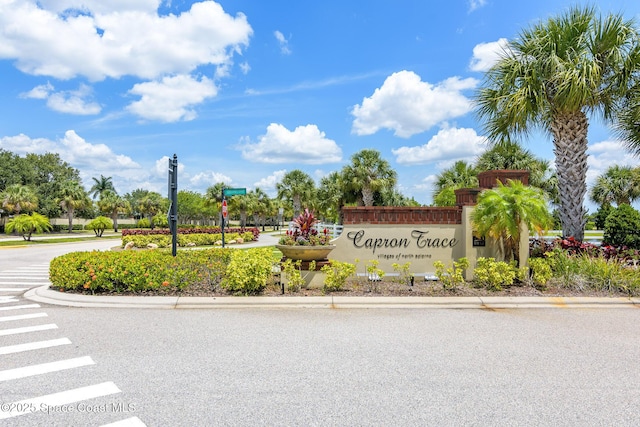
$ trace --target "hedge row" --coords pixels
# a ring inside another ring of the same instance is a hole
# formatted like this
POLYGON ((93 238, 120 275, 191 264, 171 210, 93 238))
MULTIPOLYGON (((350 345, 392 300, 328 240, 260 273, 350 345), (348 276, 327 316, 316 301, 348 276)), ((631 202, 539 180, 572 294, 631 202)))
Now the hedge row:
MULTIPOLYGON (((161 234, 149 234, 145 235, 128 235, 122 237, 122 248, 131 241, 136 248, 146 248, 148 244, 156 244, 160 248, 166 248, 172 245, 171 235, 161 234)), ((185 247, 191 244, 197 246, 207 246, 214 245, 222 240, 222 236, 220 233, 212 234, 197 233, 199 234, 177 234, 177 245, 181 247, 185 247)), ((241 234, 237 233, 225 233, 225 241, 230 242, 241 238, 244 242, 254 240, 254 233, 247 231, 241 234)))
POLYGON ((100 251, 71 253, 54 258, 50 265, 50 279, 53 288, 63 291, 75 291, 97 293, 125 292, 142 293, 150 290, 170 293, 184 289, 191 285, 206 285, 214 289, 219 287, 233 293, 258 293, 262 291, 271 275, 272 259, 271 248, 255 248, 241 251, 227 248, 214 248, 205 250, 180 252, 174 258, 169 251, 159 250, 145 251, 104 252, 100 251))
MULTIPOLYGON (((147 229, 141 229, 122 229, 122 236, 124 237, 130 235, 170 235, 171 231, 165 228, 147 229)), ((177 234, 221 234, 222 231, 220 227, 197 227, 193 228, 178 228, 177 234)), ((225 234, 230 233, 236 233, 241 234, 247 232, 251 232, 254 236, 252 240, 257 240, 259 236, 260 232, 258 228, 225 228, 225 234)))

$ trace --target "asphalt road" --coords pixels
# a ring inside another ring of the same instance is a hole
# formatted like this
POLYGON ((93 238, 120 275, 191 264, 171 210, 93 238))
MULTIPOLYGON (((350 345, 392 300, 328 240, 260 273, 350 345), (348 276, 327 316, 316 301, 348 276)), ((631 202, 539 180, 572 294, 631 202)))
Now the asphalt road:
MULTIPOLYGON (((70 343, 53 348, 0 355, 0 404, 96 384, 108 387, 110 394, 65 407, 71 411, 29 413, 0 421, 3 426, 37 426, 102 425, 119 420, 134 420, 150 426, 360 425, 507 426, 636 426, 640 417, 640 331, 640 311, 634 307, 610 309, 524 309, 502 310, 355 309, 351 310, 252 309, 182 310, 69 308, 47 305, 21 310, 20 314, 45 312, 47 317, 0 323, 0 330, 46 324, 56 324, 56 329, 0 337, 0 350, 23 342, 65 337, 70 343), (88 359, 93 362, 87 366, 3 381, 2 373, 45 362, 88 359)), ((24 252, 27 260, 0 250, 0 270, 9 257, 12 265, 37 261, 58 251, 48 244, 46 253, 24 252)), ((18 310, 0 312, 0 317, 17 314, 18 310)), ((21 300, 4 306, 27 303, 21 300)))

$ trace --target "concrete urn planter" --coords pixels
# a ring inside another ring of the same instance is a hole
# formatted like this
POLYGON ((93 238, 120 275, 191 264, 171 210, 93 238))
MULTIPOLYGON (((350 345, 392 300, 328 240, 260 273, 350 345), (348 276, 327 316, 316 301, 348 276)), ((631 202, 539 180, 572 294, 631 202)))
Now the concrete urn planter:
POLYGON ((281 245, 279 244, 275 246, 282 252, 285 257, 293 260, 312 261, 319 261, 327 259, 328 254, 337 246, 333 244, 329 245, 308 246, 296 245, 281 245))

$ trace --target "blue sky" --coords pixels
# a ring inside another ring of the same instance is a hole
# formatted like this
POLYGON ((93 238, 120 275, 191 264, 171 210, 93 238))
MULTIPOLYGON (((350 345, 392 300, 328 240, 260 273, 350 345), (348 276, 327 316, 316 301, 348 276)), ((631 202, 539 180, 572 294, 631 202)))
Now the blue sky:
MULTIPOLYGON (((481 125, 474 116, 470 99, 504 39, 514 38, 522 28, 563 11, 577 2, 556 0, 514 3, 506 0, 453 0, 446 2, 415 0, 327 0, 320 2, 269 0, 182 1, 178 0, 0 0, 0 147, 18 154, 56 152, 79 171, 87 189, 95 176, 111 176, 120 195, 141 187, 166 194, 167 157, 177 154, 180 165, 179 188, 202 192, 220 180, 233 187, 261 188, 273 197, 276 184, 287 171, 303 169, 319 182, 321 177, 349 163, 351 155, 363 149, 377 149, 398 173, 398 190, 424 204, 431 203, 433 177, 459 159, 473 161, 486 147, 481 125)), ((595 119, 590 125, 589 182, 612 164, 637 164, 595 119)), ((635 0, 597 1, 601 12, 620 12, 640 19, 640 4, 635 0)), ((551 139, 545 135, 534 135, 522 143, 541 158, 553 159, 551 139)))

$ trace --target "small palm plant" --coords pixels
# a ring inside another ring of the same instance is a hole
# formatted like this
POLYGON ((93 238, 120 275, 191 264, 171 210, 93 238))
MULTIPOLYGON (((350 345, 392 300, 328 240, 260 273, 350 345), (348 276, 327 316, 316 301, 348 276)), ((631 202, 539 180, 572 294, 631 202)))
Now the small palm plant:
POLYGON ((281 238, 279 243, 283 245, 295 245, 308 246, 329 245, 330 237, 328 234, 328 230, 325 229, 322 234, 318 233, 317 229, 314 227, 318 221, 313 214, 306 208, 305 211, 293 220, 293 229, 287 231, 286 235, 281 238))
POLYGON ((41 233, 52 230, 52 226, 48 218, 40 214, 34 212, 31 215, 25 214, 18 215, 7 222, 5 229, 7 233, 17 232, 22 235, 23 239, 26 241, 30 241, 33 233, 41 233))

